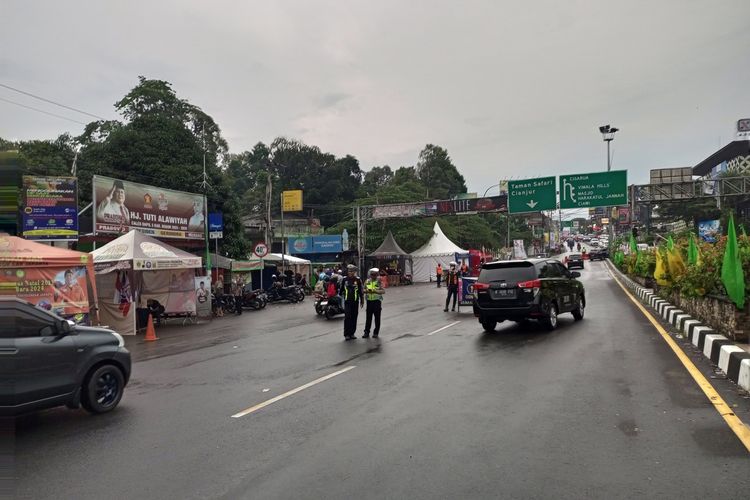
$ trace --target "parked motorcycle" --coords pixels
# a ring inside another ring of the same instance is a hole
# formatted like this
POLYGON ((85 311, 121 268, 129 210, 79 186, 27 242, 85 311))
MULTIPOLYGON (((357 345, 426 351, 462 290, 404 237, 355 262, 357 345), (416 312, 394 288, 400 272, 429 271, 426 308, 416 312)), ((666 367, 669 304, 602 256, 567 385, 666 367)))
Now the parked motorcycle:
POLYGON ((217 298, 212 292, 211 296, 212 302, 212 312, 214 316, 219 316, 219 308, 226 314, 232 314, 236 312, 235 305, 235 301, 233 296, 225 294, 217 298))
POLYGON ((267 302, 265 294, 262 290, 258 289, 259 290, 248 290, 244 292, 242 302, 243 307, 258 310, 263 308, 266 306, 267 302))
POLYGON ((286 300, 292 303, 295 303, 301 300, 299 297, 298 289, 294 286, 286 286, 282 287, 276 286, 272 286, 268 291, 268 302, 277 302, 286 300))

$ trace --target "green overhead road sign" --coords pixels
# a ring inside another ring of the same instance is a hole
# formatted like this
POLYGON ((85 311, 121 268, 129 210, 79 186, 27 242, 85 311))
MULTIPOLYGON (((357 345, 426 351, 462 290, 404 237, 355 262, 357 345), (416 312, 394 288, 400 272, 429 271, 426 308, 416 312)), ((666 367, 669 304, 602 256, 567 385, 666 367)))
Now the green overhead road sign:
POLYGON ((620 205, 627 205, 627 170, 569 175, 559 176, 560 198, 560 209, 566 209, 620 205))
POLYGON ((541 178, 511 181, 508 182, 508 200, 509 213, 514 214, 514 213, 535 212, 545 210, 552 210, 556 209, 556 178, 554 176, 541 178))

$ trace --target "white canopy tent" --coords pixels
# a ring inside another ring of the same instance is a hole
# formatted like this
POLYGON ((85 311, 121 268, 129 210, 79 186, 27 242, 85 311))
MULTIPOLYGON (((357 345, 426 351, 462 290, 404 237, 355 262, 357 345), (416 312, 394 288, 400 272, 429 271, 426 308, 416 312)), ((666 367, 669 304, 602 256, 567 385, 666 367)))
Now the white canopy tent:
POLYGON ((283 270, 282 267, 282 254, 278 253, 271 253, 263 258, 264 261, 276 264, 279 269, 279 272, 282 272, 286 269, 292 269, 295 273, 299 273, 304 276, 309 284, 311 275, 311 261, 309 260, 285 254, 283 256, 283 270))
POLYGON ((165 313, 196 313, 195 272, 202 266, 202 259, 135 230, 132 230, 92 252, 102 322, 113 327, 120 333, 131 335, 136 334, 136 309, 143 308, 149 298, 157 300, 165 307, 165 313))
POLYGON ((429 282, 435 274, 435 270, 438 264, 440 264, 447 269, 451 261, 460 262, 461 259, 468 258, 469 252, 461 248, 450 240, 443 232, 436 221, 433 230, 433 235, 427 243, 415 251, 410 254, 413 260, 413 282, 429 282))

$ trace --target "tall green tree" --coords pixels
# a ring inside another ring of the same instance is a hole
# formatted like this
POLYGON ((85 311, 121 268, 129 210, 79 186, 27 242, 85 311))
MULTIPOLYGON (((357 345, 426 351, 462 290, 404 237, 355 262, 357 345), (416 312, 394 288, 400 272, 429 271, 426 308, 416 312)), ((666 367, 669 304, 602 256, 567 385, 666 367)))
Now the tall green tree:
POLYGON ((426 196, 430 199, 447 199, 467 191, 465 180, 453 163, 446 149, 429 143, 420 153, 416 169, 417 178, 426 186, 426 196))

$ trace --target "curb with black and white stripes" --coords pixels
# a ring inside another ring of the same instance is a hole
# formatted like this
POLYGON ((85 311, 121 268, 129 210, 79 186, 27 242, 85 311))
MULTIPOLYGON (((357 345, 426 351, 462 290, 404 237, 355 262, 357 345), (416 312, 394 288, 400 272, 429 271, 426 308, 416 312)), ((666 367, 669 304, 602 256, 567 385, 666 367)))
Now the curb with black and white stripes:
POLYGON ((750 392, 750 353, 737 346, 723 335, 717 333, 711 328, 694 319, 682 310, 674 306, 659 296, 651 289, 644 288, 620 272, 611 262, 607 260, 607 265, 618 277, 641 301, 649 306, 671 325, 688 338, 697 349, 703 352, 706 357, 726 374, 727 378, 733 381, 743 389, 750 392))

